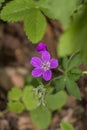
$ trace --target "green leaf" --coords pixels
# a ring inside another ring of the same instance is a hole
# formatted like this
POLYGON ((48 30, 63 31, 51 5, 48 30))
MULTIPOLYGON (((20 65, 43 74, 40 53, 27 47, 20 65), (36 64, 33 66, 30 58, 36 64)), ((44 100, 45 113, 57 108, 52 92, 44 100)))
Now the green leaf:
POLYGON ((25 106, 28 110, 32 110, 36 108, 38 104, 38 99, 35 95, 33 90, 33 86, 25 86, 23 93, 23 101, 25 105, 25 106))
POLYGON ((74 68, 79 66, 81 63, 81 61, 80 54, 77 54, 73 56, 70 60, 68 64, 68 70, 70 70, 74 68))
POLYGON ((19 21, 25 19, 23 18, 27 18, 26 17, 30 11, 30 9, 35 7, 34 2, 31 0, 20 0, 22 1, 18 0, 14 0, 10 2, 6 4, 6 5, 1 12, 1 18, 6 21, 13 22, 19 21))
POLYGON ((45 86, 46 90, 46 95, 48 95, 52 93, 54 89, 53 88, 53 87, 49 85, 50 86, 45 86), (46 87, 47 87, 47 88, 46 89, 46 87))
POLYGON ((14 0, 12 1, 7 4, 6 5, 1 12, 1 16, 2 20, 4 20, 10 22, 16 22, 22 20, 24 20, 24 28, 28 37, 32 42, 37 43, 43 36, 45 32, 46 28, 46 20, 44 16, 39 9, 39 7, 37 10, 37 7, 34 1, 32 0, 14 0))
POLYGON ((67 69, 68 65, 68 57, 64 57, 63 60, 62 64, 65 71, 67 69))
POLYGON ((65 28, 70 24, 71 19, 70 18, 72 14, 76 7, 77 1, 78 0, 73 0, 69 1, 65 0, 46 0, 42 2, 43 3, 39 5, 44 14, 49 17, 54 19, 58 19, 63 25, 65 28))
POLYGON ((32 9, 30 13, 29 13, 27 18, 25 20, 24 27, 27 35, 33 43, 37 43, 43 36, 45 32, 46 28, 46 20, 43 14, 37 9, 32 9))
POLYGON ((8 109, 14 112, 19 113, 23 112, 24 108, 24 105, 20 102, 19 101, 15 102, 10 101, 8 104, 8 109))
POLYGON ((25 85, 30 85, 33 78, 31 75, 27 75, 25 78, 25 85))
POLYGON ((32 86, 36 87, 40 85, 39 81, 35 78, 29 75, 27 77, 26 75, 25 81, 25 85, 29 85, 30 84, 31 85, 32 83, 32 86))
POLYGON ((58 91, 59 91, 65 88, 65 77, 64 76, 60 76, 62 77, 54 81, 55 87, 57 92, 58 91))
POLYGON ((76 82, 71 79, 67 77, 66 80, 66 86, 67 90, 69 93, 70 94, 74 96, 78 99, 81 100, 79 87, 78 87, 76 82))
POLYGON ((2 5, 2 3, 6 0, 0 0, 0 8, 2 5))
POLYGON ((80 16, 75 20, 67 31, 62 35, 60 39, 60 43, 58 47, 58 52, 60 56, 65 56, 75 52, 80 51, 80 59, 87 63, 87 4, 85 4, 84 9, 80 16))
POLYGON ((75 81, 79 80, 79 78, 83 75, 82 71, 76 68, 72 69, 72 70, 68 72, 68 77, 73 80, 75 81))
POLYGON ((14 87, 9 91, 8 96, 8 100, 12 100, 15 101, 20 100, 21 96, 22 98, 22 93, 21 89, 17 87, 14 87))
POLYGON ((82 71, 78 68, 76 67, 71 70, 69 71, 72 73, 78 74, 82 74, 82 71))
POLYGON ((41 129, 46 129, 49 125, 51 121, 51 112, 46 108, 41 106, 36 109, 30 112, 31 117, 32 121, 35 125, 41 129))
POLYGON ((66 103, 67 99, 67 94, 63 91, 61 91, 53 95, 48 95, 46 96, 46 100, 48 108, 50 108, 52 110, 56 110, 62 108, 60 107, 64 107, 62 106, 66 103))
POLYGON ((66 122, 61 122, 61 124, 60 125, 62 130, 75 130, 72 125, 66 122))

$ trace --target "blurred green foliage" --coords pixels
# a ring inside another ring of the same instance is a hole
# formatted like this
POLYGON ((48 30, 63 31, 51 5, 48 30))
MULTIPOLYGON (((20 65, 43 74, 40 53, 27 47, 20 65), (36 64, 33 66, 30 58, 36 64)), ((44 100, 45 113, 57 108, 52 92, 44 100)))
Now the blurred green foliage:
POLYGON ((22 20, 24 20, 24 28, 27 35, 30 40, 34 43, 36 43, 41 40, 44 35, 46 28, 46 26, 47 24, 45 15, 46 16, 49 18, 55 19, 59 20, 62 24, 64 28, 67 28, 69 25, 71 20, 71 16, 76 8, 77 2, 77 0, 72 0, 67 2, 67 0, 49 0, 41 0, 37 1, 29 0, 22 1, 14 0, 12 1, 7 3, 4 7, 1 12, 1 19, 5 21, 12 22, 16 22, 22 20))
POLYGON ((76 52, 80 52, 80 58, 82 61, 87 63, 87 35, 86 37, 87 33, 87 3, 83 4, 85 5, 80 9, 80 11, 79 15, 76 16, 79 16, 75 18, 75 19, 67 30, 68 31, 65 31, 63 35, 62 35, 60 39, 60 43, 58 47, 58 54, 61 56, 65 56, 76 52))

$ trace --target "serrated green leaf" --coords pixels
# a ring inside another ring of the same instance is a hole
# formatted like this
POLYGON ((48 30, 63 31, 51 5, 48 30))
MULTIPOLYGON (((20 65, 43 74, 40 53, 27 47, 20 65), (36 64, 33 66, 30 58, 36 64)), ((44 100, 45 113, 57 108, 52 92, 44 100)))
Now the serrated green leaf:
POLYGON ((35 125, 41 129, 46 129, 49 125, 51 121, 51 112, 46 108, 41 106, 36 109, 30 112, 31 117, 32 121, 35 125))
POLYGON ((56 91, 59 91, 64 89, 65 87, 65 80, 64 76, 60 76, 62 77, 60 78, 56 80, 55 80, 54 84, 55 84, 56 91))
POLYGON ((22 20, 27 16, 30 11, 31 8, 34 8, 34 2, 31 0, 20 0, 22 1, 18 0, 14 0, 10 2, 6 4, 6 5, 1 12, 1 18, 6 21, 12 22, 16 22, 22 20))
POLYGON ((25 19, 24 27, 27 34, 27 35, 33 43, 37 43, 43 36, 45 32, 46 28, 46 20, 43 14, 37 9, 32 9, 30 13, 28 15, 27 19, 25 19))
POLYGON ((55 110, 59 109, 66 103, 67 99, 67 94, 63 91, 61 91, 53 95, 48 95, 46 96, 46 100, 48 108, 52 109, 50 110, 55 110))
POLYGON ((25 106, 28 110, 32 110, 36 108, 38 104, 38 99, 35 95, 33 89, 33 87, 31 86, 25 86, 23 93, 23 101, 25 105, 25 106))
POLYGON ((60 43, 58 47, 58 52, 60 56, 65 56, 75 52, 80 51, 80 59, 86 62, 87 62, 87 4, 85 4, 84 9, 80 16, 75 20, 67 31, 62 35, 60 39, 60 43))
POLYGON ((54 19, 58 19, 64 26, 66 28, 70 23, 71 19, 70 18, 72 14, 76 7, 77 1, 78 0, 73 0, 69 1, 65 0, 46 0, 42 2, 42 6, 41 4, 40 7, 44 14, 49 17, 54 19))
POLYGON ((14 87, 9 91, 8 96, 8 100, 11 101, 9 100, 14 101, 20 100, 21 96, 22 98, 22 93, 21 89, 17 87, 14 87))
POLYGON ((39 8, 37 9, 36 5, 37 6, 33 0, 21 0, 23 1, 18 0, 14 0, 12 1, 7 4, 6 5, 1 12, 1 16, 2 20, 4 20, 10 22, 15 22, 19 21, 24 20, 24 26, 26 33, 28 37, 32 42, 37 43, 43 36, 45 32, 46 28, 46 20, 44 16, 39 9, 39 8))
POLYGON ((71 79, 67 77, 66 80, 66 86, 68 93, 74 96, 78 99, 81 100, 80 92, 79 87, 78 87, 76 82, 71 79))
POLYGON ((24 108, 24 105, 20 102, 19 101, 15 102, 10 101, 8 104, 8 109, 14 112, 19 113, 23 112, 24 108))
POLYGON ((61 122, 61 124, 60 125, 62 130, 75 130, 72 125, 66 122, 61 122))

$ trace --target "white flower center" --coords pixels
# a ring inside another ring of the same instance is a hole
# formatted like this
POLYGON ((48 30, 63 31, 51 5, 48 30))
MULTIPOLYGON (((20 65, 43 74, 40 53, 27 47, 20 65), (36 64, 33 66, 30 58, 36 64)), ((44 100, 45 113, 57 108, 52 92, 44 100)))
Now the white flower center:
POLYGON ((46 71, 50 69, 50 62, 43 62, 42 66, 42 70, 43 68, 45 72, 46 71))

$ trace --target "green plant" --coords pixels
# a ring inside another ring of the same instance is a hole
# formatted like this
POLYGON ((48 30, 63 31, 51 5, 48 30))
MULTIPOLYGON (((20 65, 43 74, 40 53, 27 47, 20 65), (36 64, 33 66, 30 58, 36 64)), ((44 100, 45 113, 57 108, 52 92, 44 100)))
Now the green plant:
MULTIPOLYGON (((79 100, 81 100, 80 91, 77 82, 82 75, 83 77, 83 72, 77 67, 85 61, 87 64, 87 36, 86 38, 87 32, 87 0, 70 0, 72 1, 64 0, 10 0, 4 1, 6 0, 0 0, 0 9, 1 7, 0 17, 3 21, 10 22, 14 22, 23 21, 24 23, 24 29, 28 37, 32 42, 33 43, 38 43, 43 37, 45 33, 48 19, 55 19, 59 21, 64 31, 60 38, 60 44, 59 42, 57 51, 59 55, 59 60, 54 58, 50 59, 50 54, 47 49, 46 44, 41 43, 38 48, 40 49, 36 51, 41 55, 41 59, 38 57, 33 57, 32 56, 31 65, 36 68, 31 72, 33 77, 29 76, 26 78, 24 87, 22 90, 18 87, 11 88, 13 89, 8 92, 8 109, 17 113, 21 113, 22 112, 26 109, 30 112, 32 122, 36 124, 36 126, 42 129, 44 129, 48 127, 50 123, 51 119, 52 111, 59 110, 61 110, 65 103, 66 103, 68 95, 67 94, 74 96, 79 100), (61 73, 62 74, 55 76, 57 77, 52 78, 52 69, 56 68, 57 67, 58 67, 56 71, 61 73), (44 83, 42 79, 37 77, 43 77, 43 78, 46 82, 44 83), (66 87, 66 92, 65 90, 66 87)), ((66 123, 67 122, 62 122, 61 125, 61 129, 64 130, 72 130, 74 129, 71 125, 66 123)))
POLYGON ((61 129, 64 130, 74 130, 73 126, 66 122, 61 122, 60 126, 61 124, 61 129))
POLYGON ((15 22, 23 20, 24 22, 24 29, 28 37, 33 43, 38 43, 36 42, 40 41, 43 36, 45 32, 47 23, 45 15, 46 16, 53 19, 58 19, 63 24, 64 28, 68 28, 67 27, 70 23, 70 16, 74 13, 72 12, 76 9, 76 5, 77 1, 76 0, 70 1, 67 3, 67 0, 61 0, 63 1, 56 0, 52 1, 48 0, 41 0, 37 1, 31 0, 24 0, 20 1, 16 0, 12 0, 12 1, 7 3, 5 7, 2 9, 1 14, 1 19, 3 19, 5 21, 11 22, 15 22), (66 3, 66 6, 63 5, 65 5, 66 3))

